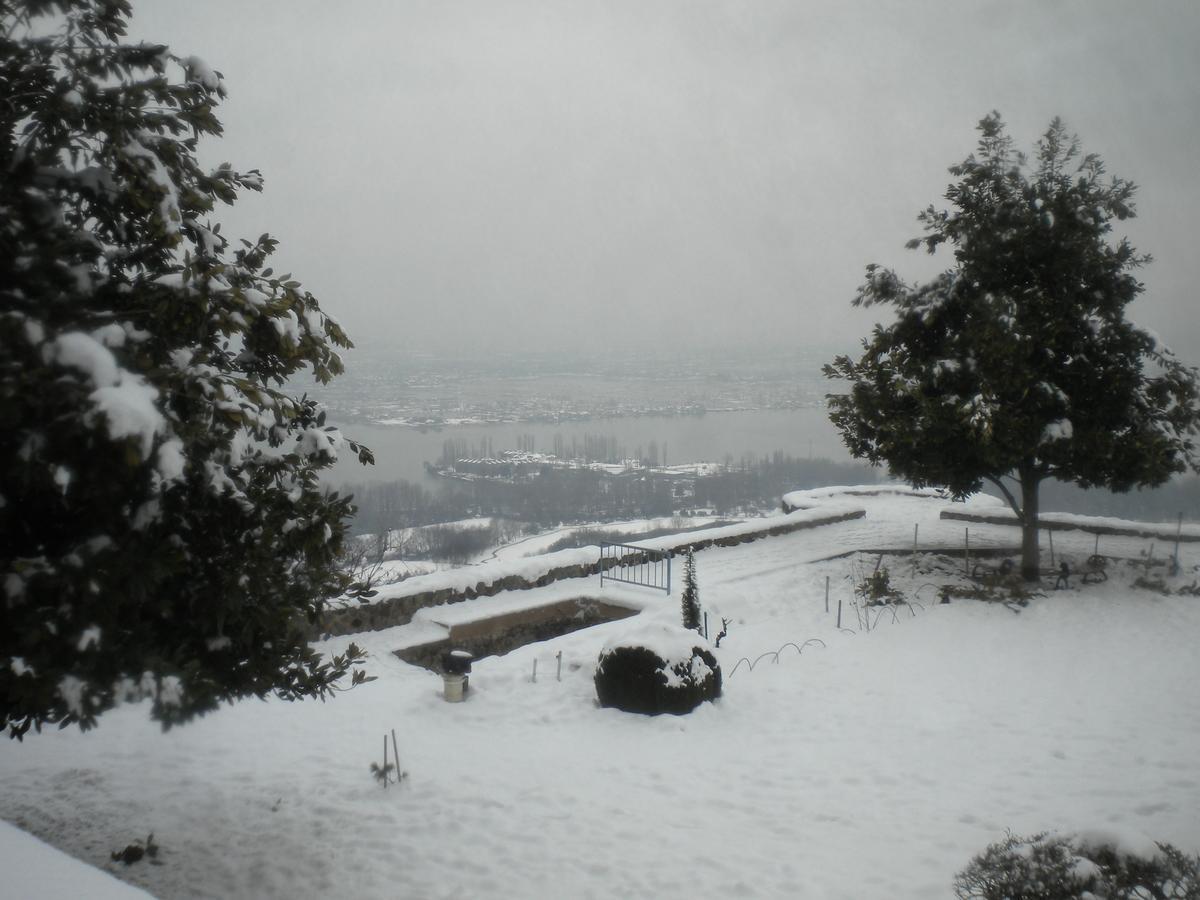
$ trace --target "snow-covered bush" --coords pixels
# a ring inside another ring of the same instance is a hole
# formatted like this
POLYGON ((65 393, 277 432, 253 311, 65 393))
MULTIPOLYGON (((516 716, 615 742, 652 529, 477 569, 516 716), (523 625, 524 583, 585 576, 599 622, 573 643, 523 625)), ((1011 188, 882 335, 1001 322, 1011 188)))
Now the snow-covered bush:
POLYGON ((695 632, 668 624, 651 624, 606 644, 601 652, 594 680, 600 705, 637 713, 654 715, 662 713, 685 714, 696 708, 701 702, 719 697, 722 685, 721 670, 713 654, 695 632))
POLYGON ((871 574, 861 576, 855 587, 855 592, 862 600, 865 605, 883 605, 903 600, 900 591, 893 587, 890 581, 890 575, 888 567, 884 566, 874 570, 871 574))
POLYGON ((1118 847, 1114 841, 1072 839, 1043 833, 1026 839, 1010 834, 1006 840, 991 845, 955 877, 955 895, 962 900, 1065 900, 1069 898, 1126 898, 1133 900, 1188 900, 1200 897, 1200 858, 1190 858, 1171 845, 1157 844, 1157 852, 1149 854, 1137 853, 1118 847))

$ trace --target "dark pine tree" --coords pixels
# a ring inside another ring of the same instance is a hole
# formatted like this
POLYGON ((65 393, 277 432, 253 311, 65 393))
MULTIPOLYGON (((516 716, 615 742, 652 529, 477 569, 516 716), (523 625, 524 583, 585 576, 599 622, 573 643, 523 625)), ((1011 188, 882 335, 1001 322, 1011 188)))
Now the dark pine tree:
POLYGON ((824 369, 826 376, 849 383, 848 393, 829 396, 830 415, 851 453, 918 485, 940 485, 961 498, 991 483, 1017 514, 1023 532, 1022 573, 1027 580, 1038 579, 1038 488, 1047 478, 1118 491, 1160 484, 1189 468, 1200 471, 1196 440, 1200 427, 1197 369, 1184 365, 1156 337, 1127 321, 1124 308, 1144 290, 1133 272, 1147 261, 1126 240, 1110 241, 1112 222, 1133 217, 1134 184, 1108 176, 1098 155, 1081 155, 1079 143, 1056 118, 1037 144, 1032 159, 1015 150, 997 113, 980 121, 978 152, 949 170, 958 179, 947 191, 948 211, 930 207, 919 216, 927 234, 908 243, 935 252, 942 243, 954 249, 954 266, 926 284, 908 285, 892 272, 872 265, 853 305, 891 304, 897 321, 876 327, 858 362, 842 355, 824 369))
POLYGON ((698 597, 698 590, 696 578, 694 554, 693 550, 689 547, 685 556, 684 587, 682 597, 682 623, 683 627, 697 631, 701 631, 701 610, 698 597))

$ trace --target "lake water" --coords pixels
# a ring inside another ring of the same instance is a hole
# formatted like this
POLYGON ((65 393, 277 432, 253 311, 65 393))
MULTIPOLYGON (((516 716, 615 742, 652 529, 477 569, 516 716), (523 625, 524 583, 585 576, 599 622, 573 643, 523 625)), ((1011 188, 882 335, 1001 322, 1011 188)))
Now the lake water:
POLYGON ((532 438, 534 451, 553 452, 557 435, 569 448, 574 438, 581 446, 586 435, 614 438, 630 455, 656 441, 661 457, 665 448, 666 462, 672 464, 701 461, 721 462, 729 455, 735 462, 747 454, 757 458, 780 450, 787 455, 849 461, 848 455, 823 406, 794 409, 709 412, 700 416, 645 416, 560 423, 518 423, 498 425, 453 426, 424 432, 410 427, 355 424, 344 428, 346 434, 372 448, 377 463, 372 467, 362 467, 346 453, 324 479, 329 485, 404 480, 427 481, 423 463, 440 459, 446 439, 463 440, 471 447, 489 440, 495 452, 517 448, 523 436, 532 438))

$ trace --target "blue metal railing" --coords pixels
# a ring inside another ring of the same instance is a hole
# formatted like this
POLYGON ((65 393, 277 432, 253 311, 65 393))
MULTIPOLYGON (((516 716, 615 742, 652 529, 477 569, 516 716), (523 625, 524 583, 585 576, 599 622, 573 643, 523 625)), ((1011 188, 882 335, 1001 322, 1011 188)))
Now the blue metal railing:
POLYGON ((671 554, 667 551, 615 543, 601 542, 599 571, 601 586, 607 580, 649 587, 664 590, 669 594, 671 589, 671 554), (606 570, 617 570, 620 574, 606 574, 606 570))

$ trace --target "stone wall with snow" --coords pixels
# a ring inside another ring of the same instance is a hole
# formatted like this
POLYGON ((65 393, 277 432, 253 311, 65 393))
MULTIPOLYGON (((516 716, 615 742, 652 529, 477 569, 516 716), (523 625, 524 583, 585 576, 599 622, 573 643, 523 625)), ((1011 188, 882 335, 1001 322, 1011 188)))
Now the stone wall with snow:
MULTIPOLYGON (((418 576, 384 588, 372 603, 328 609, 313 629, 312 637, 381 630, 408 623, 418 609, 514 591, 542 587, 559 581, 599 574, 602 564, 597 546, 565 550, 514 561, 497 561, 418 576)), ((800 508, 795 502, 789 513, 683 534, 667 535, 639 542, 637 546, 678 555, 690 548, 697 552, 715 546, 725 547, 809 528, 865 517, 865 510, 853 504, 817 501, 800 508)), ((622 560, 639 555, 635 550, 620 559, 607 558, 602 562, 605 570, 620 565, 622 560)), ((805 491, 787 495, 798 501, 805 491)))

